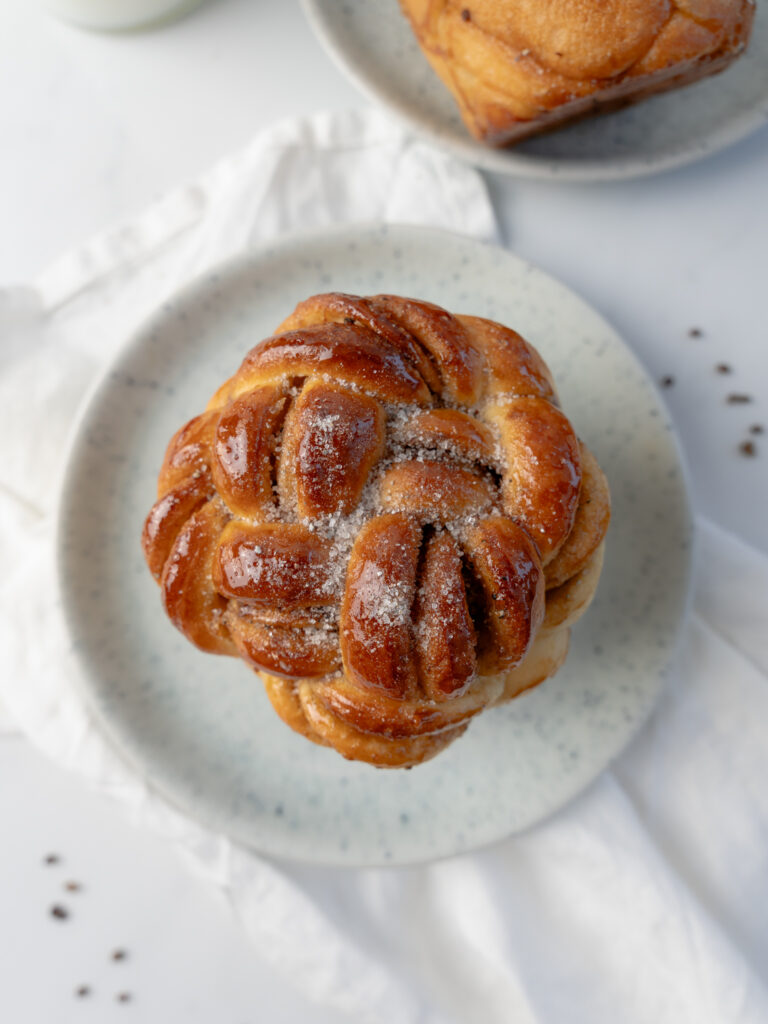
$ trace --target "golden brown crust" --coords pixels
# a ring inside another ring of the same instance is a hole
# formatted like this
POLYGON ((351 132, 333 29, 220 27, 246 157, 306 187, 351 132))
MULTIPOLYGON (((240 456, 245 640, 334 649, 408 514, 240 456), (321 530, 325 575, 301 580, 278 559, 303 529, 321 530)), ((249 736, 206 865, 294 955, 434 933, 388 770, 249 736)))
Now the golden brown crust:
POLYGON ((210 474, 211 446, 218 418, 218 414, 206 412, 192 419, 174 435, 168 445, 158 479, 158 498, 161 498, 172 490, 199 478, 202 473, 210 474))
POLYGON ((536 397, 515 397, 504 403, 491 406, 487 413, 489 419, 496 423, 504 448, 518 454, 508 467, 503 492, 505 511, 523 525, 536 543, 545 565, 552 560, 572 531, 578 503, 581 483, 581 457, 575 432, 562 412, 546 400, 536 397))
POLYGON ((285 414, 286 399, 281 386, 265 386, 254 390, 230 403, 226 409, 206 414, 216 422, 212 449, 211 470, 215 487, 234 514, 250 518, 264 518, 274 506, 274 497, 272 489, 272 462, 274 455, 274 440, 285 414))
POLYGON ((269 615, 259 614, 241 606, 238 610, 228 610, 225 616, 226 624, 241 657, 256 670, 274 674, 288 679, 325 677, 338 671, 341 667, 338 631, 327 627, 327 623, 321 616, 288 614, 276 621, 269 615))
POLYGON ((484 519, 473 528, 469 536, 467 550, 483 592, 481 641, 478 656, 480 674, 486 674, 514 668, 524 659, 544 617, 545 601, 544 577, 537 545, 522 527, 509 518, 497 516, 484 519))
POLYGON ((425 545, 421 577, 423 582, 419 588, 414 608, 417 662, 420 682, 427 697, 436 701, 442 701, 466 689, 474 676, 476 669, 476 632, 469 609, 462 571, 462 553, 455 539, 444 530, 433 535, 425 545))
POLYGON ((327 381, 321 380, 306 383, 290 410, 282 437, 282 449, 277 479, 281 500, 304 518, 339 512, 349 514, 357 505, 372 468, 383 453, 385 434, 385 416, 380 404, 369 396, 351 392, 327 381))
POLYGON ((548 590, 546 596, 546 612, 541 632, 570 628, 586 611, 594 596, 601 573, 604 559, 604 543, 601 543, 580 571, 558 587, 548 590))
POLYGON ((464 326, 470 343, 482 356, 485 365, 484 386, 484 397, 492 397, 500 395, 539 396, 557 404, 557 395, 549 368, 534 347, 515 331, 501 324, 482 318, 470 316, 456 316, 457 320, 464 326))
POLYGON ((360 389, 384 401, 428 404, 430 397, 429 387, 413 364, 401 350, 363 324, 329 322, 278 335, 261 342, 247 356, 233 383, 232 398, 252 389, 255 385, 318 376, 325 376, 360 389))
POLYGON ((477 350, 471 343, 466 328, 459 318, 452 316, 436 305, 422 301, 416 301, 392 295, 381 295, 374 298, 373 302, 417 341, 420 348, 424 351, 437 379, 437 388, 446 398, 470 407, 477 402, 483 387, 482 372, 483 364, 477 350))
POLYGON ((454 96, 468 129, 476 138, 496 146, 510 145, 525 137, 585 115, 638 101, 655 93, 684 85, 724 69, 746 48, 754 13, 754 0, 493 0, 401 0, 401 5, 429 62, 454 96))
POLYGON ((611 509, 608 483, 595 457, 582 442, 581 447, 581 485, 578 504, 574 519, 573 528, 553 560, 546 566, 547 589, 558 587, 582 570, 603 540, 609 524, 611 509))
POLYGON ((570 629, 564 628, 549 632, 541 632, 537 637, 528 656, 520 666, 505 674, 504 679, 504 688, 496 703, 506 702, 539 685, 558 671, 565 661, 568 651, 570 636, 570 629))
POLYGON ((412 695, 416 688, 416 674, 411 623, 411 609, 415 595, 417 566, 422 533, 415 521, 402 514, 379 515, 367 523, 358 534, 351 552, 339 622, 341 650, 346 674, 359 686, 371 690, 380 690, 399 698, 412 695))
POLYGON ((214 549, 211 569, 212 581, 219 593, 226 597, 246 602, 252 607, 262 606, 269 610, 276 606, 291 610, 335 603, 329 568, 329 543, 300 523, 273 523, 252 524, 239 520, 232 520, 221 529, 214 549))
POLYGON ((172 622, 197 646, 212 653, 233 654, 235 649, 224 620, 227 603, 212 583, 211 572, 219 535, 230 517, 220 501, 214 499, 204 505, 189 518, 177 535, 163 568, 160 581, 165 609, 172 622))
POLYGON ((498 495, 496 489, 488 477, 472 469, 424 459, 400 462, 386 471, 381 478, 380 495, 384 508, 401 511, 434 523, 451 522, 461 517, 479 514, 492 508, 498 495))
POLYGON ((347 759, 364 761, 377 767, 388 768, 412 767, 433 757, 462 734, 466 728, 465 724, 435 732, 397 737, 374 731, 364 731, 356 728, 334 714, 319 698, 316 689, 303 682, 299 688, 305 719, 314 739, 333 747, 347 759))
POLYGON ((488 466, 496 466, 498 461, 495 449, 495 439, 491 430, 476 418, 458 410, 450 408, 439 408, 417 413, 397 428, 394 433, 395 438, 403 444, 427 451, 434 449, 448 451, 473 463, 488 466))
POLYGON ((200 473, 197 478, 191 478, 161 496, 153 507, 145 522, 142 535, 142 545, 148 566, 154 577, 159 582, 164 567, 179 533, 187 522, 208 500, 212 492, 210 473, 200 473))
POLYGON ((147 517, 142 540, 148 565, 161 584, 166 610, 177 628, 202 649, 239 656, 262 675, 275 710, 294 730, 349 757, 388 767, 415 765, 445 748, 482 709, 536 685, 558 668, 565 656, 570 626, 586 608, 597 585, 610 510, 607 486, 596 462, 560 410, 550 372, 535 349, 511 329, 481 318, 456 317, 429 303, 389 295, 371 296, 317 295, 300 304, 279 333, 250 350, 238 371, 215 393, 205 412, 185 425, 171 440, 161 471, 157 501, 147 517))

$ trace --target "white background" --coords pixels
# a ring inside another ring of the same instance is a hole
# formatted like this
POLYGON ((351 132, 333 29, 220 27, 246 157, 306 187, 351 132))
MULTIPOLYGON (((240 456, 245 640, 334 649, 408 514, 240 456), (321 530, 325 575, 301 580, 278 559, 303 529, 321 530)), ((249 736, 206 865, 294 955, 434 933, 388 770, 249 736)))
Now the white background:
MULTIPOLYGON (((212 0, 187 19, 152 33, 118 36, 92 35, 58 23, 31 0, 6 0, 0 7, 0 285, 28 282, 54 258, 95 231, 129 217, 178 182, 193 177, 274 120, 297 113, 365 105, 314 41, 295 0, 212 0)), ((768 434, 756 437, 757 457, 745 458, 737 450, 751 423, 768 424, 768 128, 733 149, 685 169, 623 183, 572 186, 487 176, 506 245, 571 285, 615 324, 654 378, 672 375, 676 384, 665 391, 689 463, 696 509, 768 552, 768 434), (729 392, 746 392, 754 398, 749 405, 727 405, 729 392), (719 361, 733 367, 730 376, 714 372, 719 361), (704 331, 699 340, 688 337, 692 326, 704 331)), ((87 1020, 273 1022, 330 1021, 271 979, 253 956, 223 900, 184 870, 170 847, 134 829, 113 806, 90 795, 76 781, 61 775, 17 738, 0 736, 0 1019, 25 1024, 87 1020), (62 923, 47 915, 53 902, 67 903, 73 915, 62 923), (83 883, 82 893, 66 894, 60 886, 70 878, 83 883), (129 957, 116 965, 108 956, 115 947, 126 947, 129 957), (45 868, 42 859, 49 851, 61 854, 62 864, 45 868), (94 989, 87 1001, 71 995, 80 983, 94 989), (134 995, 130 1006, 113 1001, 123 989, 134 995)))

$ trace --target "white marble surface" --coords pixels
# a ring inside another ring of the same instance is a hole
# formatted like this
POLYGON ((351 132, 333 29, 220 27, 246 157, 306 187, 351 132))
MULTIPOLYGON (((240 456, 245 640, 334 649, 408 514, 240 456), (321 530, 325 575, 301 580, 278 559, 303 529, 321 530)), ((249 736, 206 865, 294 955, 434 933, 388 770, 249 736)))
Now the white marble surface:
MULTIPOLYGON (((131 215, 164 190, 204 169, 276 117, 363 103, 317 46, 295 2, 212 0, 184 21, 147 35, 97 36, 57 23, 31 0, 7 0, 0 8, 0 284, 23 282, 94 230, 131 215)), ((700 164, 660 176, 610 185, 567 186, 489 178, 506 244, 575 288, 615 324, 656 379, 671 374, 676 384, 664 392, 688 456, 698 510, 768 552, 768 435, 756 436, 757 457, 737 453, 750 423, 768 424, 768 331, 763 307, 768 286, 767 129, 745 142, 700 164), (746 392, 754 398, 747 406, 726 403, 729 392, 746 392), (733 367, 728 376, 714 372, 719 361, 733 367), (693 326, 704 332, 698 340, 687 336, 693 326)), ((184 871, 164 843, 135 831, 113 807, 53 770, 17 739, 0 736, 0 811, 3 839, 0 879, 0 961, 6 968, 0 994, 0 1018, 22 1024, 129 1016, 133 1020, 326 1021, 264 974, 225 905, 184 871), (87 887, 72 902, 73 918, 59 923, 47 915, 62 882, 71 875, 87 887), (43 868, 40 859, 50 851, 67 858, 59 869, 43 868), (108 953, 119 944, 130 950, 129 961, 108 963, 108 953), (71 990, 83 983, 93 986, 93 997, 76 1001, 71 990), (130 1006, 114 1003, 114 993, 125 989, 135 995, 130 1006)))

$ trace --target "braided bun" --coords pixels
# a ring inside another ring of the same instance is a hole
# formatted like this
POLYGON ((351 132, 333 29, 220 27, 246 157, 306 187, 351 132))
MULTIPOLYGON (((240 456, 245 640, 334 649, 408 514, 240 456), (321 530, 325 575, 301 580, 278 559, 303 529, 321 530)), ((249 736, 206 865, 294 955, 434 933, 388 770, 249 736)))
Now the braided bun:
POLYGON ((517 333, 490 320, 453 315, 430 303, 386 295, 364 298, 332 292, 303 301, 272 337, 255 346, 201 414, 180 429, 170 442, 159 476, 158 498, 143 527, 144 552, 171 621, 204 651, 239 656, 262 675, 270 700, 285 723, 315 742, 331 746, 346 757, 388 767, 412 766, 433 756, 465 730, 472 716, 545 680, 566 658, 570 628, 592 599, 599 576, 611 505, 604 475, 559 408, 551 375, 538 353, 517 333))
POLYGON ((727 68, 747 47, 755 11, 754 0, 399 0, 421 48, 436 73, 453 95, 465 124, 474 137, 493 146, 510 145, 532 135, 602 111, 610 111, 715 74, 727 68))

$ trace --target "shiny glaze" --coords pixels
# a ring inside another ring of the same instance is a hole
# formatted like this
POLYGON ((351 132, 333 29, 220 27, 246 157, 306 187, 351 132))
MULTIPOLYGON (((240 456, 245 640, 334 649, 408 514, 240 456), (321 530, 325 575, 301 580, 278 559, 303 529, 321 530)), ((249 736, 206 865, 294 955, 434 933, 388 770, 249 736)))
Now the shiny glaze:
POLYGON ((158 498, 185 483, 193 476, 209 469, 210 465, 212 440, 218 417, 215 412, 207 412, 193 418, 175 434, 169 443, 158 479, 158 498))
POLYGON ((383 691, 401 699, 413 693, 417 684, 411 624, 411 606, 414 600, 421 530, 411 517, 399 514, 377 516, 363 527, 353 545, 340 612, 340 642, 345 672, 357 685, 367 689, 383 691))
POLYGON ((240 393, 258 384, 316 375, 325 375, 337 381, 343 381, 386 401, 427 403, 431 400, 429 388, 410 363, 399 351, 383 342, 373 331, 362 325, 333 322, 293 331, 267 339, 249 353, 236 377, 235 392, 240 393))
POLYGON ((383 309, 415 338, 429 355, 440 376, 439 394, 443 397, 471 407, 480 400, 483 385, 482 376, 483 362, 476 348, 470 344, 466 329, 460 320, 440 307, 430 303, 412 300, 392 295, 374 296, 374 304, 383 309))
POLYGON ((559 587, 582 570, 602 542, 608 529, 611 512, 610 493, 607 481, 594 455, 582 443, 580 450, 582 477, 579 500, 572 529, 555 557, 546 565, 547 587, 559 587))
POLYGON ((432 536, 426 544, 421 570, 422 584, 418 592, 414 612, 417 659, 420 682, 426 695, 433 700, 442 701, 464 690, 473 677, 476 669, 476 634, 469 610, 462 571, 462 557, 460 548, 452 536, 445 531, 432 536))
POLYGON ((222 595, 250 602, 256 605, 270 607, 277 604, 284 608, 294 609, 335 603, 336 598, 330 585, 328 557, 329 543, 298 524, 268 523, 254 525, 232 520, 225 526, 217 540, 212 568, 213 583, 222 595))
POLYGON ((278 481, 282 498, 291 506, 295 504, 300 517, 310 517, 337 512, 348 514, 355 508, 373 467, 383 453, 385 436, 385 416, 379 403, 369 396, 351 392, 323 381, 314 381, 306 385, 291 409, 284 431, 278 481))
POLYGON ((538 352, 515 331, 495 322, 476 317, 460 316, 456 318, 464 325, 471 342, 483 356, 487 368, 484 393, 489 397, 505 394, 512 394, 520 396, 538 396, 557 402, 557 396, 549 370, 538 352))
POLYGON ((417 413, 399 428, 396 435, 400 442, 428 449, 432 447, 447 449, 471 461, 494 467, 497 461, 493 434, 480 420, 456 409, 446 408, 436 408, 417 413))
POLYGON ((280 386, 263 386, 235 398, 219 415, 214 436, 212 466, 213 479, 217 490, 234 514, 246 517, 261 517, 274 506, 272 465, 275 449, 275 437, 285 413, 286 399, 280 386))
POLYGON ((386 509, 408 512, 433 522, 448 522, 489 509, 497 498, 496 489, 486 478, 461 465, 450 465, 430 461, 415 460, 399 463, 386 472, 382 478, 380 490, 382 506, 386 509))
POLYGON ((607 486, 594 459, 576 440, 572 427, 559 408, 549 371, 534 348, 512 330, 484 319, 453 316, 433 304, 386 295, 365 298, 333 293, 302 302, 279 333, 256 346, 203 412, 172 438, 161 470, 159 498, 147 518, 142 539, 148 566, 160 581, 167 612, 175 625, 202 649, 235 655, 266 676, 268 695, 282 719, 304 735, 349 757, 388 767, 414 765, 440 751, 485 707, 537 683, 557 669, 566 651, 568 628, 589 603, 600 573, 597 553, 611 515, 607 486), (545 577, 552 594, 552 613, 545 623, 545 577))
POLYGON ((348 325, 361 325, 371 331, 388 347, 399 353, 414 369, 433 391, 439 390, 439 377, 422 347, 415 342, 412 332, 404 328, 388 315, 388 309, 376 301, 377 297, 368 298, 340 293, 328 293, 314 296, 298 305, 292 316, 279 327, 279 333, 322 323, 342 323, 348 325))
POLYGON ((236 650, 224 621, 227 603, 211 582, 211 570, 218 537, 229 517, 228 513, 218 500, 211 500, 194 513, 179 532, 168 556, 160 580, 165 610, 174 625, 196 646, 211 653, 235 654, 236 650))
POLYGON ((578 503, 581 483, 581 455, 578 440, 567 418, 550 403, 541 398, 514 398, 503 405, 493 406, 487 413, 498 426, 502 443, 508 454, 508 463, 503 486, 505 511, 523 525, 536 543, 545 564, 554 556, 572 531, 578 503))
POLYGON ((158 583, 163 569, 177 536, 185 524, 209 499, 213 490, 211 476, 207 469, 203 472, 164 494, 153 506, 145 521, 142 534, 142 546, 147 564, 158 583))
POLYGON ((337 634, 316 628, 311 622, 301 625, 297 623, 262 622, 255 617, 233 611, 227 615, 226 622, 241 657, 255 669, 265 671, 288 679, 325 677, 342 667, 337 634))
POLYGON ((536 546, 524 529, 509 519, 499 516, 484 520, 471 531, 466 551, 484 591, 484 620, 478 653, 479 672, 496 672, 514 668, 523 660, 544 617, 545 605, 545 587, 543 570, 536 546))

